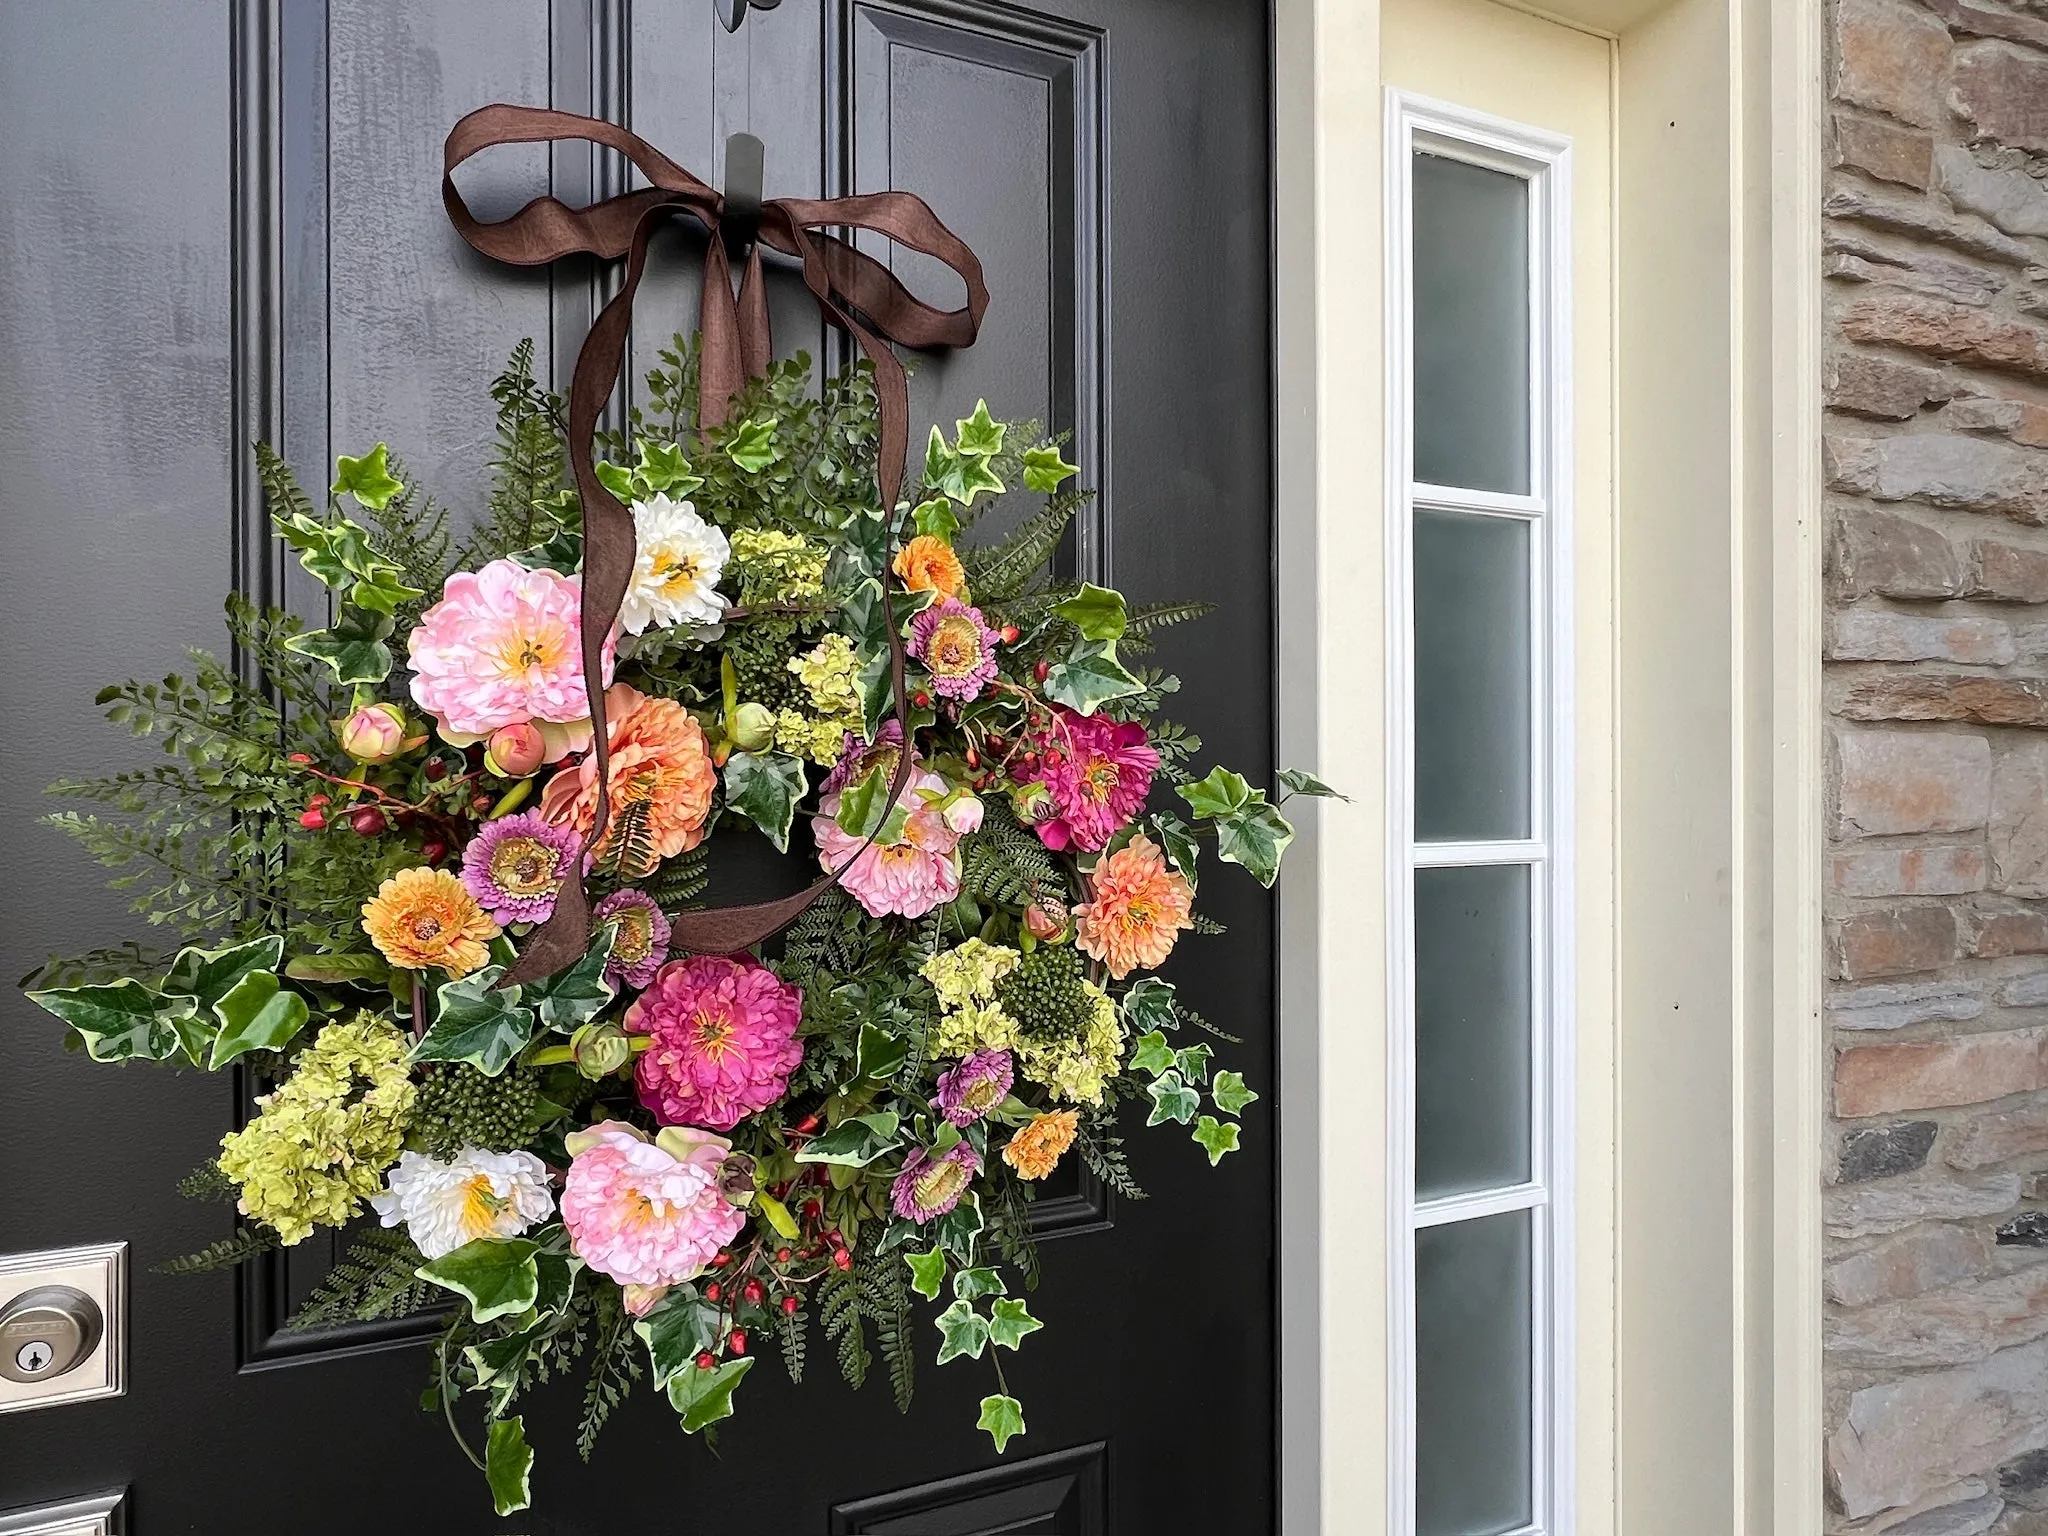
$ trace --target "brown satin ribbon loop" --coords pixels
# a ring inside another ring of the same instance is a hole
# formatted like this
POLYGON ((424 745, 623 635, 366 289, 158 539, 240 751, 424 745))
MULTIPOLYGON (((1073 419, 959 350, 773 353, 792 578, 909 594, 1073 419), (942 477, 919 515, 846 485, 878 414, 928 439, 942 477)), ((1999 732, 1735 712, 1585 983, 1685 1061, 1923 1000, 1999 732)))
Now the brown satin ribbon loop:
MULTIPOLYGON (((604 121, 546 109, 497 104, 474 111, 455 124, 446 141, 442 193, 452 225, 477 252, 514 265, 543 265, 573 253, 627 261, 622 286, 597 317, 577 359, 568 404, 569 451, 585 522, 581 638, 600 789, 586 851, 596 846, 609 820, 609 746, 600 657, 631 578, 635 555, 632 515, 596 480, 592 444, 598 418, 620 374, 651 231, 672 216, 695 218, 708 235, 700 312, 700 422, 707 430, 725 423, 734 396, 769 367, 772 345, 760 250, 762 244, 801 261, 802 280, 827 317, 851 336, 875 369, 880 419, 877 489, 891 532, 908 447, 908 382, 890 343, 919 347, 972 345, 988 302, 979 260, 918 197, 891 191, 830 200, 776 199, 765 201, 736 294, 720 228, 723 196, 630 131, 604 121), (585 140, 623 153, 652 184, 577 210, 546 194, 498 222, 477 219, 453 183, 455 167, 494 145, 585 140), (883 265, 829 229, 865 229, 944 262, 967 286, 965 307, 945 312, 919 300, 883 265)), ((841 879, 852 861, 782 901, 682 913, 674 924, 673 946, 696 953, 733 953, 759 943, 790 923, 841 879)), ((507 982, 538 980, 576 961, 589 947, 591 909, 581 882, 566 882, 550 919, 529 938, 507 982)), ((913 768, 905 695, 905 659, 885 581, 883 599, 897 717, 904 739, 888 804, 902 794, 913 768)))

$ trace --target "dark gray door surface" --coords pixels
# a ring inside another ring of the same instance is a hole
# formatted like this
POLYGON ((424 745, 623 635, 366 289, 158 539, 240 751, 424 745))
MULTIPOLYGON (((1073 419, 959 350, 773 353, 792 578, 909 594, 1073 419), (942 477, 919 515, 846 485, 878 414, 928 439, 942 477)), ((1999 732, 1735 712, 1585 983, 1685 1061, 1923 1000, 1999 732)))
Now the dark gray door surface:
MULTIPOLYGON (((223 594, 308 601, 268 537, 245 448, 267 436, 314 480, 330 457, 388 439, 421 484, 462 511, 482 505, 493 432, 483 387, 521 336, 535 335, 559 386, 604 289, 593 270, 519 273, 476 259, 447 227, 437 190, 442 136, 461 113, 498 99, 615 117, 715 184, 726 134, 748 129, 767 142, 767 193, 808 197, 893 187, 919 192, 983 257, 993 301, 979 346, 916 373, 915 424, 991 407, 1071 429, 1084 480, 1100 493, 1069 557, 1141 602, 1182 595, 1221 603, 1218 615, 1164 635, 1160 660, 1187 680, 1176 710, 1220 759, 1250 769, 1270 761, 1268 16, 1256 0, 787 0, 726 36, 702 0, 9 0, 0 4, 0 647, 4 718, 0 955, 5 975, 127 932, 121 901, 64 838, 36 825, 42 783, 138 756, 90 707, 102 683, 170 670, 182 645, 220 646, 223 594)), ((923 1365, 913 1412, 899 1419, 882 1384, 846 1390, 821 1344, 802 1388, 760 1369, 711 1456, 644 1387, 582 1466, 571 1448, 578 1383, 531 1399, 537 1508, 495 1523, 480 1481, 416 1402, 427 1362, 418 1321, 305 1337, 279 1327, 334 1254, 319 1241, 239 1276, 158 1277, 147 1266, 226 1235, 228 1216, 171 1191, 235 1121, 229 1082, 65 1056, 52 1020, 11 992, 0 996, 0 1252, 121 1238, 134 1245, 129 1389, 123 1398, 0 1417, 0 1509, 127 1484, 135 1536, 354 1533, 892 1532, 1247 1533, 1274 1527, 1274 1135, 1270 1114, 1250 1117, 1245 1152, 1212 1171, 1184 1136, 1136 1137, 1131 1164, 1155 1198, 1138 1205, 1078 1183, 1043 1205, 1045 1281, 1032 1306, 1048 1325, 1008 1368, 1031 1428, 1000 1461, 973 1426, 982 1373, 923 1365)), ((1229 935, 1185 944, 1168 972, 1211 1018, 1243 1035, 1246 1069, 1273 1084, 1272 911, 1252 881, 1219 878, 1204 900, 1229 935)), ((571 202, 618 189, 617 168, 577 148, 501 150, 463 175, 479 214, 501 215, 548 185, 571 202)), ((659 252, 636 308, 641 356, 696 314, 697 260, 680 232, 659 252)), ((775 299, 778 351, 842 356, 796 284, 775 299)), ((898 269, 922 295, 956 304, 953 280, 912 255, 898 269)))

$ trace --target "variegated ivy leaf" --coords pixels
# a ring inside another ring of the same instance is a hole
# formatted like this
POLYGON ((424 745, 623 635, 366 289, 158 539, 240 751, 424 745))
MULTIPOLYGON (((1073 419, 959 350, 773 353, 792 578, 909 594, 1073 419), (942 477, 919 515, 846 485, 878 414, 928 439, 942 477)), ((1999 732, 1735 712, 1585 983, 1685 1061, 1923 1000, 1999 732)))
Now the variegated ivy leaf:
MULTIPOLYGON (((1131 1069, 1147 1071, 1155 1076, 1172 1068, 1175 1061, 1174 1052, 1163 1034, 1156 1030, 1141 1036, 1136 1042, 1130 1062, 1131 1069)), ((1125 1001, 1128 1009, 1129 998, 1125 1001)))
POLYGON ((795 1156, 798 1163, 821 1163, 857 1168, 864 1167, 901 1145, 898 1115, 892 1111, 879 1111, 866 1115, 850 1118, 807 1143, 795 1156))
POLYGON ((1065 462, 1057 445, 1047 445, 1026 450, 1023 456, 1024 480, 1028 489, 1044 493, 1054 492, 1064 480, 1078 472, 1078 466, 1065 462))
POLYGON ((1202 779, 1176 787, 1176 793, 1187 802, 1195 816, 1209 818, 1224 816, 1239 810, 1250 803, 1255 792, 1241 775, 1219 766, 1202 779))
POLYGON ((935 1320, 943 1339, 936 1362, 942 1365, 958 1357, 980 1358, 990 1339, 989 1323, 965 1300, 955 1300, 935 1320))
POLYGON ((1177 1071, 1168 1070, 1147 1086, 1146 1091, 1154 1106, 1146 1122, 1148 1126, 1156 1126, 1170 1120, 1184 1125, 1193 1117, 1201 1102, 1198 1092, 1186 1084, 1177 1071))
POLYGON ((735 465, 749 473, 759 473, 781 457, 782 449, 774 442, 774 422, 770 419, 755 418, 744 423, 732 433, 725 446, 725 454, 735 465))
POLYGON ((28 997, 78 1032, 93 1060, 105 1062, 139 1059, 165 1061, 181 1049, 181 1035, 168 1018, 159 1017, 160 997, 131 977, 107 984, 31 991, 28 997))
POLYGON ((1283 801, 1289 795, 1297 795, 1332 798, 1349 803, 1349 797, 1340 793, 1314 775, 1298 769, 1280 769, 1277 775, 1286 792, 1280 797, 1283 801))
POLYGON ((1239 1148, 1240 1126, 1235 1123, 1221 1122, 1204 1113, 1198 1120, 1191 1136, 1207 1153, 1212 1166, 1218 1164, 1225 1155, 1239 1148))
POLYGON ((1156 1032, 1177 1027, 1177 1009, 1174 985, 1155 978, 1144 978, 1132 984, 1122 1003, 1123 1020, 1129 1029, 1156 1032))
POLYGON ((376 683, 388 676, 395 658, 385 642, 395 626, 391 615, 371 611, 350 603, 341 604, 337 621, 330 629, 296 635, 285 641, 285 649, 327 663, 338 683, 349 685, 376 683))
POLYGON ((590 947, 577 961, 536 984, 520 990, 522 1001, 536 1006, 540 1023, 545 1027, 566 1035, 594 1017, 616 996, 616 986, 603 975, 618 933, 616 922, 601 923, 590 947))
POLYGON ((522 987, 496 987, 503 970, 492 965, 468 977, 439 986, 433 1025, 412 1050, 413 1061, 462 1061, 475 1066, 487 1076, 499 1076, 529 1042, 535 1023, 534 1010, 522 1003, 522 987))
POLYGON ((708 1369, 694 1364, 672 1376, 666 1385, 672 1406, 681 1414, 681 1426, 686 1433, 696 1433, 711 1424, 734 1414, 733 1391, 754 1364, 754 1357, 746 1356, 727 1360, 708 1369))
POLYGON ((473 1321, 481 1323, 527 1311, 535 1305, 540 1287, 535 1257, 540 1245, 524 1238, 479 1238, 415 1269, 419 1277, 457 1293, 470 1301, 473 1321))
POLYGON ((1198 843, 1187 823, 1171 813, 1160 812, 1151 817, 1159 844, 1167 859, 1193 887, 1197 884, 1198 843))
POLYGON ((283 990, 278 977, 269 971, 250 971, 212 1006, 221 1028, 213 1040, 208 1067, 215 1071, 252 1050, 278 1050, 298 1034, 311 1017, 307 1002, 295 993, 283 990))
POLYGON ((1019 1400, 1007 1395, 999 1394, 982 1398, 976 1427, 989 1433, 998 1453, 1003 1453, 1010 1439, 1025 1433, 1025 1421, 1019 1400))
POLYGON ((1276 807, 1266 803, 1263 791, 1253 791, 1253 800, 1241 809, 1215 819, 1219 859, 1241 865, 1265 886, 1270 888, 1276 879, 1282 857, 1295 836, 1294 828, 1276 807))
POLYGON ((528 1508, 530 1504, 530 1475, 535 1456, 526 1439, 521 1415, 492 1421, 487 1432, 485 1459, 486 1479, 492 1495, 495 1513, 501 1517, 528 1508))
POLYGON ((1211 1088, 1211 1097, 1217 1108, 1227 1114, 1237 1115, 1249 1104, 1258 1100, 1261 1096, 1246 1086, 1240 1073, 1221 1069, 1215 1075, 1211 1088))
POLYGON ((951 501, 941 496, 920 503, 913 511, 913 522, 917 533, 950 541, 960 526, 958 516, 954 513, 951 501))
POLYGON ((1113 641, 1122 637, 1127 625, 1126 604, 1121 592, 1084 582, 1074 595, 1055 605, 1054 612, 1071 622, 1086 639, 1097 641, 1113 641))
POLYGON ((380 442, 366 455, 360 458, 338 456, 336 462, 336 478, 331 488, 333 496, 350 495, 360 504, 373 510, 381 510, 405 487, 389 473, 387 445, 380 442))
POLYGON ((943 1287, 947 1258, 943 1248, 935 1247, 922 1254, 905 1252, 904 1260, 912 1275, 911 1288, 927 1300, 936 1300, 943 1287))
POLYGON ((1025 1302, 1017 1298, 1003 1298, 992 1302, 988 1330, 991 1341, 998 1346, 1014 1351, 1018 1349, 1023 1337, 1042 1328, 1044 1323, 1030 1315, 1025 1302))
POLYGON ((1046 698, 1091 716, 1102 703, 1142 691, 1143 684, 1118 661, 1115 640, 1082 641, 1076 643, 1066 657, 1052 666, 1042 687, 1046 698))
POLYGON ((646 1345, 657 1389, 680 1372, 694 1368, 698 1355, 714 1346, 719 1336, 719 1308, 703 1300, 694 1285, 686 1283, 674 1286, 654 1309, 632 1325, 646 1345))
POLYGON ((1213 1054, 1212 1047, 1198 1043, 1175 1051, 1175 1065, 1182 1077, 1192 1084, 1206 1081, 1209 1061, 1213 1054))
POLYGON ((970 1267, 959 1271, 954 1275, 953 1289, 956 1299, 970 1302, 983 1296, 1003 1296, 1007 1288, 996 1269, 986 1267, 970 1267))
POLYGON ((160 988, 165 994, 193 998, 200 1009, 208 1010, 253 971, 274 971, 282 957, 284 941, 280 936, 269 936, 209 950, 195 946, 181 949, 173 959, 160 988))
POLYGON ((786 852, 796 808, 809 789, 803 762, 792 756, 780 752, 758 753, 734 751, 728 759, 724 770, 727 807, 752 822, 780 852, 786 852))

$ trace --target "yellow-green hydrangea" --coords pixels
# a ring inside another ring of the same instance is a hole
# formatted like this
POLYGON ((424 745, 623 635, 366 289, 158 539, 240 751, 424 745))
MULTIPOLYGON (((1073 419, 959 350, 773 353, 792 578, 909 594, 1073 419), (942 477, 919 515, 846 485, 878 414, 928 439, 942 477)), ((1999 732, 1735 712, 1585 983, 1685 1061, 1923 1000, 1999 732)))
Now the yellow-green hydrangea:
POLYGON ((858 728, 843 718, 816 719, 797 710, 787 709, 776 712, 772 742, 776 750, 808 759, 823 766, 832 767, 841 756, 847 730, 858 728))
POLYGON ((242 1130, 223 1137, 219 1168, 241 1187, 240 1211, 274 1229, 287 1246, 302 1241, 317 1226, 343 1226, 357 1214, 361 1200, 381 1190, 384 1171, 398 1159, 416 1093, 406 1069, 406 1040, 392 1024, 366 1011, 350 1021, 326 1025, 275 1092, 257 1099, 261 1112, 242 1130))
POLYGON ((948 1009, 959 1009, 971 1003, 994 1003, 996 983, 1016 968, 1022 958, 1016 949, 971 937, 953 948, 937 952, 923 963, 920 973, 931 983, 941 1002, 948 1009))
POLYGON ((1016 1049, 1022 1037, 1017 1021, 998 1004, 970 1002, 942 1013, 932 1036, 931 1047, 935 1054, 943 1056, 965 1056, 977 1050, 1016 1049))
POLYGON ((813 709, 811 713, 788 709, 778 712, 775 743, 780 750, 807 757, 826 767, 838 762, 847 731, 860 732, 864 720, 857 680, 861 661, 849 637, 830 633, 808 652, 789 659, 787 666, 803 686, 813 709))
POLYGON ((798 602, 821 595, 829 550, 825 546, 802 536, 772 530, 740 529, 730 533, 731 563, 738 570, 742 603, 798 602))
POLYGON ((1071 1101, 1093 1105, 1101 1102, 1106 1081, 1120 1068, 1124 1041, 1114 1002, 1099 988, 1087 983, 1086 989, 1092 995, 1093 1009, 1088 1026, 1079 1038, 1044 1041, 1022 1036, 1015 1048, 1020 1075, 1071 1101))

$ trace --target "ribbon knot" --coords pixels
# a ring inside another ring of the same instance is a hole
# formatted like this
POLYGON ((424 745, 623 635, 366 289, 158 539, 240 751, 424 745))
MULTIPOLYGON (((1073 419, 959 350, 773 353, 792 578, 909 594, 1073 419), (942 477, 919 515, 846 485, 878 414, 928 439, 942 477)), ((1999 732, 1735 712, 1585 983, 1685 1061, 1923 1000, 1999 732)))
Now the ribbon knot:
MULTIPOLYGON (((597 419, 618 378, 651 233, 669 218, 692 217, 708 234, 700 311, 699 428, 709 431, 725 423, 735 395, 770 365, 772 346, 760 251, 763 244, 800 261, 802 281, 829 320, 851 336, 874 368, 880 420, 877 478, 880 508, 888 528, 882 587, 896 713, 908 745, 903 644, 890 607, 886 580, 908 440, 908 382, 889 342, 920 348, 971 346, 989 301, 979 260, 917 196, 895 191, 829 199, 765 199, 736 294, 721 228, 724 197, 640 137, 610 122, 553 110, 496 104, 473 111, 453 125, 444 149, 443 199, 451 222, 471 248, 509 265, 538 266, 575 254, 627 261, 622 286, 597 317, 577 357, 569 397, 567 446, 584 517, 581 641, 598 770, 598 800, 586 852, 602 837, 609 818, 609 748, 600 652, 630 584, 636 551, 631 513, 596 479, 592 452, 597 419), (486 149, 504 144, 585 140, 623 153, 652 184, 577 210, 546 194, 501 221, 478 220, 453 183, 454 168, 486 149), (831 232, 832 228, 865 229, 940 260, 963 279, 968 295, 963 308, 944 311, 920 301, 880 262, 831 232)), ((840 881, 852 860, 784 900, 678 914, 671 943, 694 953, 735 953, 780 931, 840 881)), ((581 880, 565 881, 551 918, 530 939, 506 982, 535 981, 571 964, 589 948, 590 905, 581 880)), ((914 763, 908 749, 900 755, 888 804, 903 792, 914 763)))

